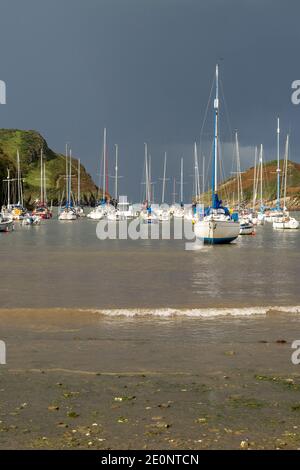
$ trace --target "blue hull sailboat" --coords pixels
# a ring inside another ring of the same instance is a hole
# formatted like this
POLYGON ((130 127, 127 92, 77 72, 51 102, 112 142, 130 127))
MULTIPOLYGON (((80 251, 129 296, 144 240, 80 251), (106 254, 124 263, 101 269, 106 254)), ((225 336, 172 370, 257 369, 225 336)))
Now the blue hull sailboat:
POLYGON ((218 70, 218 63, 216 66, 215 80, 216 84, 216 93, 214 101, 214 136, 213 153, 212 176, 212 202, 211 206, 205 210, 203 218, 194 225, 194 231, 197 239, 208 244, 224 244, 232 242, 238 237, 240 230, 240 225, 238 221, 232 218, 228 208, 222 206, 222 201, 218 199, 217 188, 218 149, 218 128, 219 106, 218 70))

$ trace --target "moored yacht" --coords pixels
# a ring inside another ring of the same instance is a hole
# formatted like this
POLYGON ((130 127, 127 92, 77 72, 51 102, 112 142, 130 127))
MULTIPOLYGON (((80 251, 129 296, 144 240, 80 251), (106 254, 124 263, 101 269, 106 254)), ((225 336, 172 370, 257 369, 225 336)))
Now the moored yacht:
POLYGON ((254 225, 250 220, 249 218, 242 218, 238 221, 240 221, 240 235, 250 235, 254 234, 254 225))
POLYGON ((152 211, 151 207, 146 207, 145 209, 141 211, 140 216, 141 219, 143 223, 149 223, 147 224, 153 223, 157 223, 159 219, 158 218, 154 211, 152 211))
POLYGON ((287 135, 285 152, 284 167, 284 199, 282 215, 277 217, 273 217, 273 228, 278 230, 278 229, 282 230, 291 229, 299 229, 299 222, 295 218, 291 217, 286 207, 286 199, 287 181, 288 165, 289 143, 289 135, 287 135))
POLYGON ((103 219, 106 215, 105 205, 103 204, 102 206, 101 204, 92 209, 91 211, 88 215, 87 213, 87 218, 89 218, 93 220, 99 220, 103 219))
POLYGON ((299 221, 289 215, 289 212, 286 211, 283 216, 276 218, 274 218, 273 223, 273 228, 276 229, 282 229, 280 230, 287 229, 298 229, 299 227, 299 221))
POLYGON ((66 207, 61 209, 58 216, 58 220, 75 220, 77 219, 77 215, 75 209, 71 207, 67 206, 66 207))
POLYGON ((219 104, 218 81, 218 64, 216 68, 215 80, 216 84, 216 93, 214 103, 214 145, 213 154, 212 177, 212 203, 211 207, 207 208, 203 218, 194 225, 194 231, 197 239, 209 244, 221 244, 230 243, 238 237, 240 229, 239 221, 232 218, 228 208, 222 206, 222 201, 219 200, 217 193, 217 179, 218 157, 218 124, 219 104))
POLYGON ((66 151, 66 185, 67 183, 66 192, 66 200, 65 207, 61 207, 59 210, 58 215, 58 220, 63 221, 68 221, 77 220, 77 214, 75 209, 72 204, 71 180, 72 164, 72 157, 71 148, 69 154, 69 159, 68 161, 68 156, 66 151))

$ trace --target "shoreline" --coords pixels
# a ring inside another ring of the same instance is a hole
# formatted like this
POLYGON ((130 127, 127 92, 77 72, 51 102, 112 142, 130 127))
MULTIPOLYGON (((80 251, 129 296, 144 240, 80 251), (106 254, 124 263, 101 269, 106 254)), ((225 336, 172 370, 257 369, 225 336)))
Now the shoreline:
POLYGON ((7 449, 72 449, 76 448, 107 449, 183 449, 274 448, 300 448, 299 403, 300 369, 291 362, 291 345, 300 326, 299 314, 280 314, 256 317, 219 317, 204 319, 181 317, 165 322, 158 318, 140 317, 138 323, 127 317, 113 318, 96 314, 84 315, 78 311, 41 315, 37 312, 15 313, 1 311, 1 337, 7 344, 7 365, 0 367, 0 449, 7 449))
POLYGON ((102 308, 96 307, 53 307, 47 308, 41 307, 25 307, 21 308, 17 307, 0 308, 0 317, 6 317, 10 318, 20 315, 31 315, 43 317, 43 315, 49 316, 54 315, 80 315, 84 318, 87 316, 94 316, 116 318, 136 318, 147 319, 168 318, 215 318, 222 317, 226 318, 245 317, 266 317, 270 315, 293 314, 300 314, 300 305, 272 305, 268 304, 264 305, 244 305, 239 306, 209 306, 211 305, 198 307, 194 306, 179 307, 177 306, 159 307, 155 306, 146 308, 145 307, 137 308, 136 306, 120 307, 106 307, 102 308))

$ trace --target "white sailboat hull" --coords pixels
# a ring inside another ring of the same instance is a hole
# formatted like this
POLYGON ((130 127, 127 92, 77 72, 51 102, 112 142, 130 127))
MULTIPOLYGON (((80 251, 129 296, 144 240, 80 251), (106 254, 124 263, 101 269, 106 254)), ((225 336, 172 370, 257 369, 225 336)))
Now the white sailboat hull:
POLYGON ((252 235, 254 232, 254 228, 252 224, 242 225, 240 227, 240 235, 252 235))
POLYGON ((248 219, 245 219, 241 218, 240 221, 240 235, 252 235, 254 232, 254 226, 252 222, 248 219))
POLYGON ((201 240, 208 244, 223 244, 230 243, 238 237, 240 230, 240 224, 231 220, 222 220, 206 219, 197 222, 194 226, 194 230, 196 237, 201 240))
POLYGON ((276 219, 273 222, 273 228, 276 229, 282 230, 287 229, 298 229, 299 227, 299 223, 295 218, 289 217, 284 217, 276 219))
POLYGON ((60 213, 58 217, 59 220, 75 220, 77 219, 77 215, 74 212, 70 211, 64 211, 60 213))
POLYGON ((99 220, 103 219, 105 214, 104 211, 100 210, 93 210, 86 216, 89 218, 93 220, 99 220))
POLYGON ((268 222, 273 223, 274 219, 279 218, 281 218, 283 215, 282 211, 275 211, 272 213, 266 214, 265 217, 265 221, 268 222))

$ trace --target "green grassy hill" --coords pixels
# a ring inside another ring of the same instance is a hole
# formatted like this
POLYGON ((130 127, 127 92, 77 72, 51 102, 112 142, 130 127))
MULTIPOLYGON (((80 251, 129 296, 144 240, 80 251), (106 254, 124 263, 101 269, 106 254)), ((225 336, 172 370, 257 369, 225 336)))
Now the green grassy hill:
MULTIPOLYGON (((288 161, 287 196, 287 205, 290 210, 296 210, 300 209, 300 164, 292 161, 288 161)), ((263 198, 267 206, 273 207, 276 205, 277 189, 277 161, 269 161, 264 163, 263 172, 263 198)), ((219 185, 218 193, 220 198, 230 204, 232 204, 237 201, 237 177, 231 177, 219 185)), ((243 190, 243 201, 246 206, 251 206, 253 198, 254 167, 252 167, 242 173, 241 177, 243 190)), ((206 193, 204 197, 206 204, 210 203, 210 193, 206 193)), ((283 169, 284 160, 280 160, 280 168, 283 169)), ((260 196, 259 187, 258 190, 257 201, 260 196)), ((283 192, 281 192, 281 196, 283 196, 283 192)))
MULTIPOLYGON (((0 129, 0 200, 1 204, 5 203, 6 193, 7 193, 6 184, 2 182, 7 176, 7 169, 10 168, 10 172, 12 179, 16 175, 17 159, 17 151, 19 151, 22 176, 24 180, 24 196, 25 204, 30 207, 39 196, 40 192, 40 156, 41 148, 43 149, 44 159, 46 166, 46 178, 47 196, 49 203, 52 199, 54 205, 59 204, 63 195, 65 186, 65 176, 66 160, 63 154, 56 153, 49 148, 44 138, 36 131, 27 131, 15 129, 0 129)), ((81 165, 81 195, 82 201, 89 204, 93 204, 97 198, 101 196, 101 189, 99 192, 91 177, 86 171, 83 165, 81 165)), ((78 162, 76 158, 72 158, 72 185, 75 197, 77 192, 77 168, 78 162)), ((14 190, 12 183, 12 197, 14 190)))

